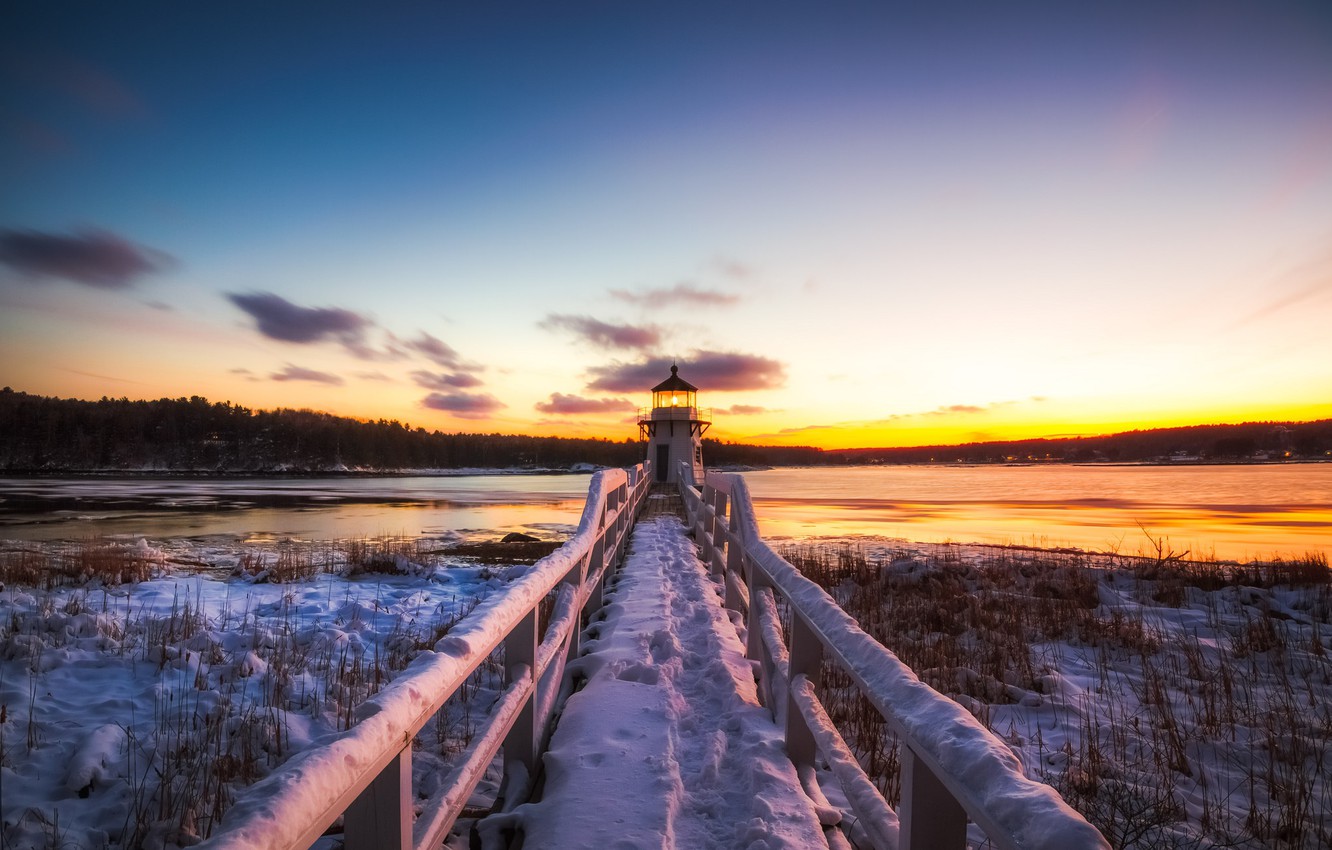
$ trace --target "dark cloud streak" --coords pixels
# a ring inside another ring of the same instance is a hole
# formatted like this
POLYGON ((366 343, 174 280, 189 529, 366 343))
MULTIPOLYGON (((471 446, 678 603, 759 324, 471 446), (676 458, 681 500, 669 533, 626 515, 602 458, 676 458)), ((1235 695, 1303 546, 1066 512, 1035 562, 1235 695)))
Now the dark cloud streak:
POLYGON ((432 393, 421 400, 422 407, 448 413, 458 418, 471 419, 485 419, 498 410, 507 406, 489 394, 445 393, 432 393))
POLYGON ((587 316, 564 315, 552 314, 539 323, 539 327, 552 330, 567 330, 595 345, 608 349, 640 350, 657 346, 661 343, 661 330, 654 326, 613 325, 587 316))
POLYGON ((427 389, 447 391, 458 389, 467 389, 479 386, 484 382, 472 375, 464 373, 435 373, 425 370, 415 370, 410 374, 417 385, 427 389))
POLYGON ((336 339, 354 351, 366 351, 362 339, 365 329, 373 324, 369 319, 354 312, 340 308, 312 308, 300 307, 273 293, 256 292, 247 294, 228 293, 226 298, 253 318, 260 333, 275 340, 300 344, 314 343, 328 339, 336 339))
POLYGON ((275 372, 268 375, 271 380, 280 382, 291 381, 298 381, 320 383, 336 386, 344 385, 344 379, 339 376, 328 373, 287 364, 281 372, 275 372))
POLYGON ((422 332, 417 339, 401 343, 408 349, 425 357, 442 368, 453 369, 462 366, 460 355, 452 347, 428 333, 422 332))
POLYGON ((646 290, 641 292, 634 292, 618 289, 609 291, 613 297, 626 302, 651 308, 661 308, 678 305, 700 307, 730 306, 741 300, 738 295, 711 290, 700 289, 692 283, 682 282, 673 287, 646 290))
POLYGON ((575 395, 568 395, 557 392, 552 394, 549 401, 536 403, 535 407, 538 411, 549 414, 566 415, 601 414, 636 410, 635 404, 626 398, 598 399, 587 398, 575 395))
MULTIPOLYGON (((681 377, 703 390, 714 391, 739 391, 773 389, 785 385, 786 376, 783 364, 771 358, 734 352, 695 351, 678 362, 681 377)), ((635 363, 618 363, 589 369, 591 378, 587 389, 608 392, 641 392, 655 385, 668 375, 672 361, 664 358, 655 358, 635 363)))
POLYGON ((99 289, 122 290, 132 287, 141 277, 174 266, 174 259, 165 253, 134 244, 108 231, 96 229, 87 229, 68 235, 45 233, 33 230, 0 230, 0 261, 28 279, 36 281, 51 279, 68 281, 99 289))

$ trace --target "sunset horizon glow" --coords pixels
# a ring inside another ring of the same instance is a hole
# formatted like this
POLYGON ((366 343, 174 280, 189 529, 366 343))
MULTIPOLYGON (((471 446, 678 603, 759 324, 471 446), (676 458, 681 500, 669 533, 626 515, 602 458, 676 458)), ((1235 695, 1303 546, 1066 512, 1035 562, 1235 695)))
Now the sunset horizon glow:
POLYGON ((853 4, 681 4, 665 9, 523 4, 501 10, 421 3, 380 10, 340 4, 256 10, 150 5, 139 9, 19 2, 5 34, 0 95, 0 384, 33 394, 90 399, 203 397, 256 409, 307 408, 364 420, 394 419, 433 431, 633 439, 636 414, 674 361, 714 417, 709 437, 730 442, 834 448, 919 446, 1103 434, 1182 425, 1332 419, 1332 14, 1318 4, 1134 3, 1078 11, 1053 3, 906 10, 853 4))

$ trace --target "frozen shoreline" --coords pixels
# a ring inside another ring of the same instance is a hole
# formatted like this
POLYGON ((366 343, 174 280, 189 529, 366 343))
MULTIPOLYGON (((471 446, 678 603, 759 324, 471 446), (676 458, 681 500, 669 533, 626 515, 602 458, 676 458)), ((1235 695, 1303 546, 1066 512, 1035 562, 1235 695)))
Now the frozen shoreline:
MULTIPOLYGON (((372 693, 483 596, 499 591, 525 567, 491 567, 449 559, 450 536, 379 540, 377 556, 344 543, 232 538, 0 544, 0 556, 50 551, 151 576, 119 586, 88 581, 45 589, 10 579, 0 591, 0 705, 6 706, 0 769, 5 836, 18 846, 60 838, 70 847, 175 846, 205 832, 215 812, 188 810, 186 801, 207 792, 223 802, 236 783, 260 776, 321 737, 345 726, 357 702, 372 693), (189 755, 206 744, 244 768, 214 777, 189 755), (275 582, 284 559, 288 569, 310 571, 302 581, 275 582), (385 572, 355 572, 356 560, 376 561, 385 572)), ((984 666, 984 637, 974 637, 975 660, 921 670, 1008 741, 1033 777, 1065 782, 1067 793, 1091 792, 1075 782, 1089 759, 1088 741, 1116 748, 1131 802, 1144 796, 1144 768, 1165 751, 1145 726, 1123 739, 1126 717, 1180 724, 1182 753, 1194 774, 1177 776, 1167 798, 1190 818, 1220 823, 1219 788, 1233 796, 1255 779, 1255 752, 1276 758, 1291 745, 1264 741, 1261 718, 1280 709, 1281 671, 1294 672, 1311 707, 1298 715, 1311 734, 1288 741, 1332 740, 1332 636, 1327 585, 1297 588, 1229 586, 1207 591, 1189 582, 1207 580, 1204 570, 1183 583, 1134 578, 1134 559, 1124 556, 1009 546, 914 543, 887 537, 773 540, 775 545, 827 549, 849 544, 881 562, 883 573, 911 582, 952 581, 959 599, 986 599, 978 577, 998 568, 1038 581, 1043 571, 1084 575, 1096 589, 1095 609, 1081 613, 1085 623, 1121 624, 1101 639, 1079 632, 1033 638, 1029 651, 1036 678, 1024 680, 984 666), (1163 680, 1151 671, 1210 664, 1234 674, 1242 662, 1248 719, 1226 733, 1183 723, 1199 706, 1220 700, 1211 689, 1223 674, 1192 673, 1163 680), (1221 739, 1244 741, 1245 758, 1221 739), (1164 681, 1166 697, 1147 696, 1164 681)), ((499 667, 490 664, 472 681, 467 705, 452 706, 414 757, 417 787, 428 789, 495 692, 499 667)), ((1321 771, 1279 763, 1309 781, 1310 824, 1332 830, 1332 786, 1321 771)), ((998 597, 1040 603, 1042 591, 1016 588, 998 597)), ((1188 821, 1166 819, 1161 828, 1188 837, 1188 821)), ((1164 561, 1165 568, 1189 570, 1188 562, 1164 561)))

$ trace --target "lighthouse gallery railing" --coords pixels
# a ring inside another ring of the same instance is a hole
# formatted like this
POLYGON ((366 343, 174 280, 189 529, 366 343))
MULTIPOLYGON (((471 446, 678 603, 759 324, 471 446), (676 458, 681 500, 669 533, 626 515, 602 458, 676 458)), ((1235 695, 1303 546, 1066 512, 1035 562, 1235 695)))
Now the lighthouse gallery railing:
POLYGON ((928 687, 898 658, 859 627, 824 590, 773 551, 761 538, 746 481, 738 474, 707 473, 701 491, 691 486, 688 465, 680 466, 680 492, 703 559, 724 584, 726 605, 743 616, 748 657, 759 663, 761 696, 785 731, 787 750, 809 794, 821 798, 814 774, 817 759, 828 764, 875 848, 963 850, 969 818, 979 825, 994 846, 1010 850, 1109 850, 1105 838, 1048 786, 1027 778, 1012 751, 958 704, 928 687), (896 733, 901 744, 901 799, 896 813, 889 807, 827 715, 814 689, 824 660, 840 665, 896 733), (790 633, 784 636, 777 601, 779 595, 790 613, 790 633))
POLYGON ((621 560, 631 527, 651 484, 650 465, 645 463, 633 468, 603 470, 593 475, 578 531, 563 546, 465 617, 429 652, 420 654, 391 684, 360 707, 356 726, 298 755, 244 792, 224 817, 220 829, 198 847, 231 850, 265 848, 305 850, 344 813, 344 843, 347 850, 422 850, 439 847, 487 768, 502 749, 505 774, 500 798, 518 802, 527 795, 553 712, 564 696, 561 691, 565 662, 578 654, 582 614, 599 608, 607 572, 621 560), (507 684, 484 723, 435 796, 423 804, 423 815, 413 823, 411 752, 413 738, 502 642, 507 684), (544 635, 538 633, 538 605, 555 590, 555 605, 544 635))

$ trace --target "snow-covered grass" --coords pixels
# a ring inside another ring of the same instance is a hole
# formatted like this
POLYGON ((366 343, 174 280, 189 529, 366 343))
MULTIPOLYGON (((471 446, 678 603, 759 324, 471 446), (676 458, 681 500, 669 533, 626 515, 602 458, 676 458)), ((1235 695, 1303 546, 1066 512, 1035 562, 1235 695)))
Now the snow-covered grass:
MULTIPOLYGON (((476 565, 440 554, 448 540, 387 538, 321 543, 275 541, 263 546, 219 540, 2 544, 0 569, 0 847, 182 847, 208 834, 238 791, 313 742, 353 724, 355 706, 377 692, 421 650, 433 646, 472 606, 524 569, 476 565)), ((492 658, 418 738, 414 761, 418 789, 429 794, 447 759, 469 741, 475 722, 494 698, 500 667, 492 658)))
MULTIPOLYGON (((1332 841, 1332 764, 1332 661, 1329 656, 1332 591, 1326 558, 1320 554, 1274 564, 1225 567, 1166 557, 1118 557, 994 547, 860 545, 856 547, 791 547, 785 558, 828 589, 861 626, 911 666, 924 681, 958 701, 1015 749, 1029 776, 1050 782, 1117 847, 1325 847, 1332 841)), ((823 702, 889 800, 897 803, 899 749, 880 717, 835 665, 826 665, 820 689, 823 702)))

